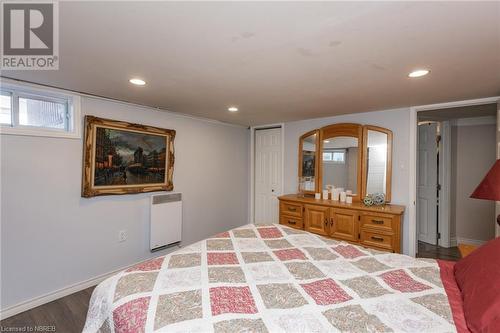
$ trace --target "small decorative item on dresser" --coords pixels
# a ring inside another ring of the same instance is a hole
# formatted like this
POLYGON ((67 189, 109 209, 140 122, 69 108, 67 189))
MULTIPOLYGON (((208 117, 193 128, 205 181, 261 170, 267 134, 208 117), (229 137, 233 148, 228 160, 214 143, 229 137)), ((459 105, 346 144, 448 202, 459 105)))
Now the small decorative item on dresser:
POLYGON ((373 205, 374 203, 373 199, 371 195, 367 195, 363 200, 363 202, 367 207, 368 205, 368 207, 373 205))
POLYGON ((336 189, 333 189, 332 196, 332 200, 337 201, 339 201, 339 198, 340 192, 338 188, 334 188, 336 189))
POLYGON ((340 191, 340 202, 345 202, 346 200, 347 195, 346 192, 342 191, 341 193, 340 191))
POLYGON ((351 195, 347 195, 346 199, 346 203, 348 204, 352 204, 353 200, 352 201, 352 197, 351 195))
POLYGON ((315 198, 316 200, 320 200, 321 198, 321 193, 315 193, 315 198))
POLYGON ((384 205, 385 203, 385 197, 384 193, 377 193, 372 195, 374 204, 377 205, 384 205))
POLYGON ((328 200, 329 198, 329 191, 327 190, 323 190, 322 195, 324 196, 322 197, 324 200, 328 200))

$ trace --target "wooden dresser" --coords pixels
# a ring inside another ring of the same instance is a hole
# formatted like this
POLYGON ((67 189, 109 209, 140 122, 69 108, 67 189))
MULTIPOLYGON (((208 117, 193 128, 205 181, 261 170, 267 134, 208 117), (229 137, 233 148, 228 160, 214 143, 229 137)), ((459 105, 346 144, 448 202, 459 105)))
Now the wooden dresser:
POLYGON ((317 200, 313 197, 302 197, 296 194, 279 196, 280 205, 279 222, 283 225, 358 244, 366 247, 398 253, 401 251, 401 225, 405 206, 390 205, 366 207, 363 203, 357 202, 347 204, 331 200, 317 200))

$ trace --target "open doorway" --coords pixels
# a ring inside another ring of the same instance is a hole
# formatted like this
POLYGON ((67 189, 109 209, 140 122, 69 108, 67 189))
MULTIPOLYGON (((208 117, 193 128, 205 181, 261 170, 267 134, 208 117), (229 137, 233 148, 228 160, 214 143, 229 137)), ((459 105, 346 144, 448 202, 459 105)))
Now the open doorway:
POLYGON ((452 260, 458 260, 460 256, 457 245, 464 244, 478 246, 495 237, 495 202, 472 199, 470 195, 496 160, 497 103, 421 111, 417 113, 418 126, 417 137, 417 163, 416 228, 418 244, 416 256, 452 260))

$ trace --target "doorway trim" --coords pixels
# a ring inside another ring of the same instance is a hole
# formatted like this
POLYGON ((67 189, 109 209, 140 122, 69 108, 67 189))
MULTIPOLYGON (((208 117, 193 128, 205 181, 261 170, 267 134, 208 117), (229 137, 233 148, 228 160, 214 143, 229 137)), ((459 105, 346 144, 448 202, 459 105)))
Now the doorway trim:
POLYGON ((416 165, 417 143, 417 138, 418 112, 437 109, 443 109, 456 107, 471 106, 477 105, 499 103, 500 101, 500 96, 496 96, 494 97, 484 98, 451 102, 416 106, 410 107, 409 118, 410 123, 409 136, 410 153, 409 180, 410 191, 409 196, 409 233, 408 237, 409 241, 408 250, 410 256, 415 257, 417 252, 418 245, 416 213, 416 201, 417 193, 416 189, 417 169, 416 165))
POLYGON ((285 123, 276 123, 272 124, 255 126, 250 126, 250 206, 249 223, 254 225, 255 219, 255 157, 255 131, 259 130, 277 128, 281 129, 281 190, 281 195, 285 194, 284 193, 284 170, 285 132, 285 123))

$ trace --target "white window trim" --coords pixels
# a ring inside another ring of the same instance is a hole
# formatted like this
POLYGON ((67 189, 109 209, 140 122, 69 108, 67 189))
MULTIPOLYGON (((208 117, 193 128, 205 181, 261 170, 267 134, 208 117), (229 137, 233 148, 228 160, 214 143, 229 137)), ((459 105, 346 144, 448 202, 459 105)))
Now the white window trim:
POLYGON ((68 125, 70 129, 68 131, 30 126, 22 126, 14 127, 6 125, 0 125, 0 135, 9 135, 28 136, 47 137, 60 138, 81 139, 81 97, 76 94, 72 94, 62 90, 53 88, 43 87, 33 84, 24 84, 5 82, 4 78, 0 84, 0 88, 7 90, 12 90, 20 92, 24 94, 31 94, 59 98, 67 98, 69 102, 68 105, 69 111, 71 115, 71 120, 68 125))

